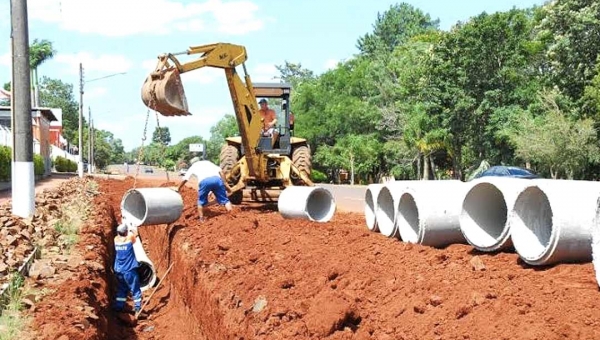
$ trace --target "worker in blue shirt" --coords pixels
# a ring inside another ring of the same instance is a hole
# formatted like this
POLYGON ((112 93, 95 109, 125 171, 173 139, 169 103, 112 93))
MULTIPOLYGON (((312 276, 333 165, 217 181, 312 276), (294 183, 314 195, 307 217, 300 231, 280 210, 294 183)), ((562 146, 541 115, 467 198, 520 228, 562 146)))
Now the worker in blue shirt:
POLYGON ((135 256, 133 245, 136 241, 138 234, 136 228, 129 228, 124 224, 120 224, 117 228, 117 235, 114 239, 115 251, 114 272, 117 279, 117 290, 116 299, 113 309, 118 312, 123 311, 127 298, 129 292, 131 292, 133 297, 135 310, 136 314, 141 308, 142 296, 138 271, 139 264, 135 256))

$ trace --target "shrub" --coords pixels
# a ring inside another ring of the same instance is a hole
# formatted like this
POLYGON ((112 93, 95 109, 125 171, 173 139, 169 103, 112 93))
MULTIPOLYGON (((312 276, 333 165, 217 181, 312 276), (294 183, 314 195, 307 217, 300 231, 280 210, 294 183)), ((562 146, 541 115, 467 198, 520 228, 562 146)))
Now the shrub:
POLYGON ((44 161, 41 155, 37 154, 34 154, 33 160, 34 164, 34 174, 37 176, 41 176, 44 174, 45 170, 45 166, 44 161))
POLYGON ((313 182, 318 183, 324 183, 328 181, 328 178, 326 174, 318 170, 314 169, 313 168, 311 175, 313 182))
POLYGON ((12 149, 7 146, 0 146, 0 181, 10 181, 11 179, 12 153, 12 149))

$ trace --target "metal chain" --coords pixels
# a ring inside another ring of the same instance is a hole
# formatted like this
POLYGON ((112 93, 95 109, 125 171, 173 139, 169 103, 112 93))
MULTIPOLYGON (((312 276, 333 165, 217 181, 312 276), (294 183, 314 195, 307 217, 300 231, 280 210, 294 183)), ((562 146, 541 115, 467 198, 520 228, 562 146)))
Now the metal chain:
POLYGON ((146 116, 144 128, 143 132, 142 143, 138 153, 137 162, 136 173, 134 177, 134 181, 133 188, 134 190, 136 188, 137 180, 138 174, 139 176, 140 163, 143 157, 144 143, 147 137, 147 129, 150 113, 151 110, 148 108, 146 116))
MULTIPOLYGON (((165 145, 162 140, 162 130, 160 126, 159 119, 159 115, 157 111, 155 111, 157 128, 158 129, 159 137, 158 135, 159 141, 161 146, 160 155, 164 157, 165 151, 165 145)), ((170 181, 167 167, 165 165, 165 170, 167 181, 168 182, 170 181)))

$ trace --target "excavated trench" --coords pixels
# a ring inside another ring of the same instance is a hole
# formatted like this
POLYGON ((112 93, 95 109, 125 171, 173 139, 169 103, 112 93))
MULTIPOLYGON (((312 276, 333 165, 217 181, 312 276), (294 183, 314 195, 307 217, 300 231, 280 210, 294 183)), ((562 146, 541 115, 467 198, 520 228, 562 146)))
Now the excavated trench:
MULTIPOLYGON (((367 230, 363 214, 336 214, 331 222, 287 221, 269 207, 236 206, 234 216, 225 216, 221 207, 211 207, 206 214, 210 217, 205 224, 197 224, 195 205, 196 191, 190 188, 183 190, 184 208, 181 218, 171 225, 144 226, 139 228, 145 250, 155 266, 159 281, 171 263, 173 268, 146 306, 149 317, 136 323, 114 316, 107 308, 115 290, 110 269, 115 222, 120 221, 119 201, 134 182, 130 178, 124 181, 98 180, 101 192, 97 204, 111 207, 102 209, 96 218, 104 236, 93 252, 106 259, 105 270, 78 284, 85 289, 92 280, 99 287, 84 298, 106 308, 99 312, 100 319, 83 333, 55 332, 53 340, 67 333, 71 339, 409 339, 465 338, 496 339, 500 335, 516 339, 555 339, 557 333, 566 338, 600 338, 600 301, 591 263, 575 266, 561 265, 545 270, 531 270, 523 267, 515 253, 479 254, 470 246, 457 244, 441 249, 401 242, 367 230), (485 265, 484 271, 473 270, 472 259, 477 255, 485 265), (528 324, 527 334, 515 333, 517 325, 528 324)), ((145 182, 138 180, 138 187, 172 186, 174 183, 145 182)), ((46 316, 53 317, 61 313, 54 301, 46 316)), ((66 316, 61 320, 45 319, 44 324, 68 323, 66 316)), ((69 305, 69 287, 62 287, 67 292, 58 296, 69 305)), ((152 289, 144 293, 146 300, 152 289)))

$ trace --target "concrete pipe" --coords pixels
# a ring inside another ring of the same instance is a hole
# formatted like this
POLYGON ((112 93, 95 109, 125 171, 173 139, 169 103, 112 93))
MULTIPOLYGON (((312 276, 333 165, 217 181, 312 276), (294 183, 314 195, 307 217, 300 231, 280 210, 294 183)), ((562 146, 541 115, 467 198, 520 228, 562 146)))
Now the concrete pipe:
POLYGON ((375 232, 379 231, 378 224, 376 218, 377 202, 377 198, 381 189, 383 188, 384 184, 373 184, 368 184, 365 194, 365 198, 364 212, 366 223, 368 229, 375 232))
POLYGON ((468 243, 480 251, 489 252, 510 248, 512 243, 508 226, 508 216, 513 207, 519 193, 527 186, 531 184, 532 180, 524 179, 493 177, 486 177, 467 183, 470 187, 462 203, 460 218, 460 226, 463 234, 468 243))
POLYGON ((596 203, 596 210, 594 222, 592 226, 592 233, 591 231, 592 239, 592 259, 597 283, 600 288, 600 196, 596 203))
POLYGON ((512 241, 517 252, 524 261, 531 265, 548 265, 563 262, 584 262, 592 260, 592 226, 596 218, 597 202, 600 192, 600 182, 571 180, 554 180, 538 179, 522 191, 517 198, 508 220, 512 241))
POLYGON ((142 241, 138 235, 134 244, 133 243, 133 248, 136 259, 139 264, 138 271, 140 279, 140 285, 142 292, 154 286, 156 282, 156 273, 155 268, 152 262, 147 255, 143 247, 142 241))
POLYGON ((392 181, 388 182, 381 188, 377 197, 377 208, 375 213, 378 226, 380 233, 385 236, 398 238, 400 236, 398 232, 396 223, 395 222, 399 201, 404 189, 413 183, 417 183, 422 181, 412 180, 414 181, 392 181))
POLYGON ((459 243, 467 243, 460 229, 459 218, 462 206, 462 202, 466 193, 467 185, 460 180, 437 180, 433 181, 421 181, 412 184, 406 188, 400 197, 396 222, 402 240, 406 242, 438 247, 459 243))
POLYGON ((179 219, 183 209, 183 201, 181 195, 173 189, 167 188, 140 188, 129 190, 124 196, 121 203, 122 216, 124 221, 129 224, 136 227, 147 225, 169 224, 179 219))
POLYGON ((322 187, 290 186, 283 190, 280 194, 278 201, 278 210, 283 217, 289 219, 305 219, 316 222, 328 222, 334 215, 336 208, 336 203, 330 191, 322 187))

